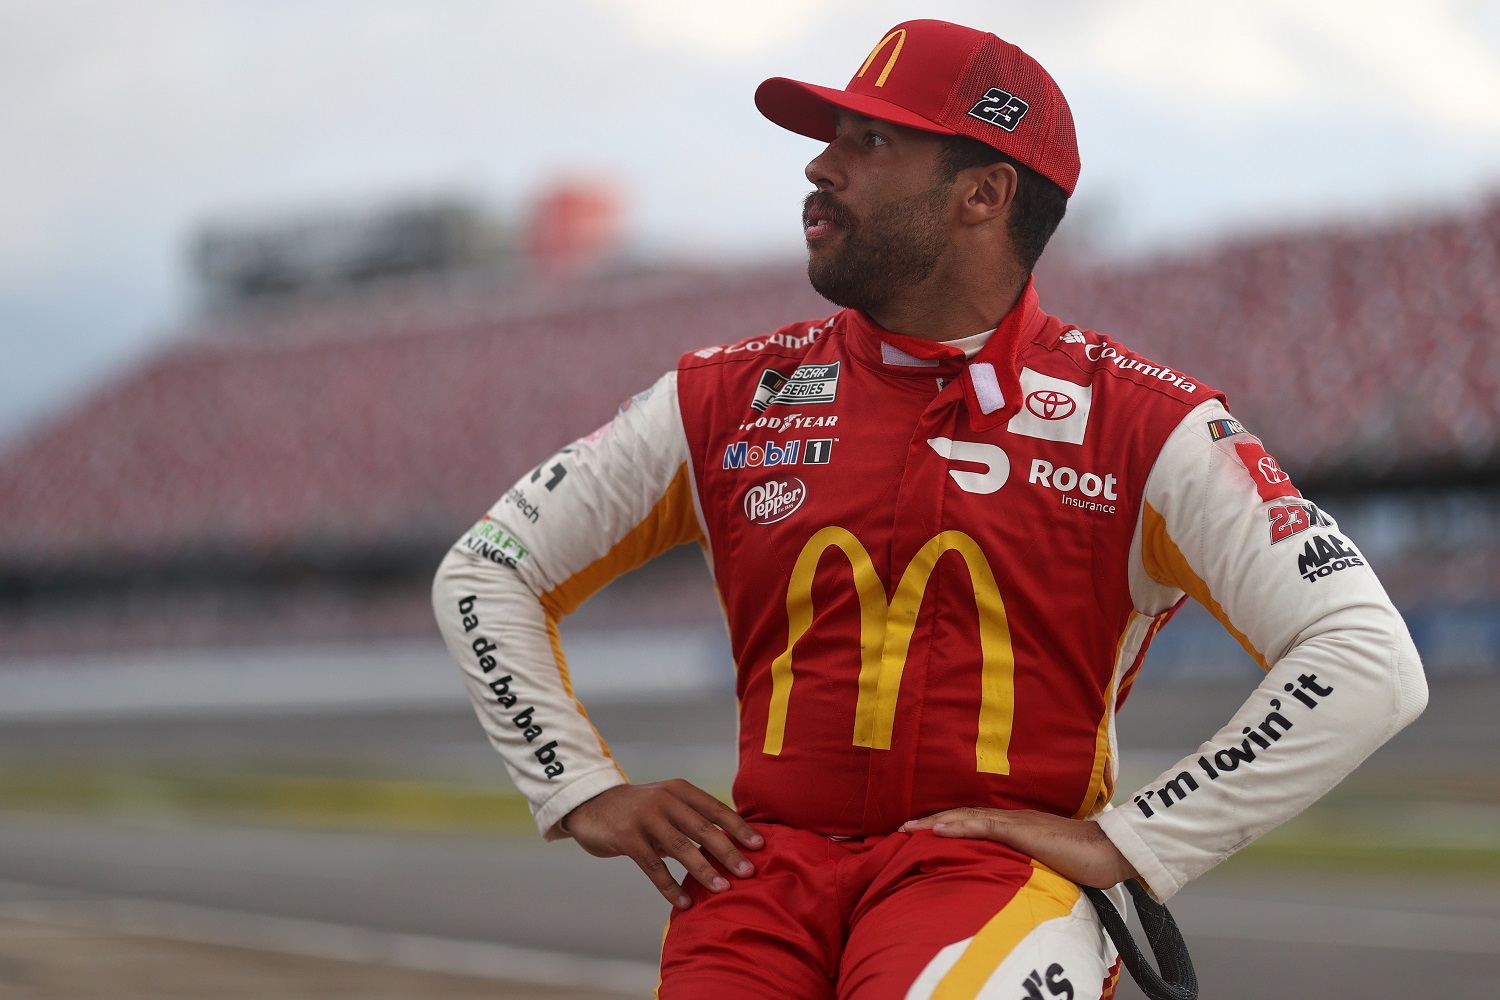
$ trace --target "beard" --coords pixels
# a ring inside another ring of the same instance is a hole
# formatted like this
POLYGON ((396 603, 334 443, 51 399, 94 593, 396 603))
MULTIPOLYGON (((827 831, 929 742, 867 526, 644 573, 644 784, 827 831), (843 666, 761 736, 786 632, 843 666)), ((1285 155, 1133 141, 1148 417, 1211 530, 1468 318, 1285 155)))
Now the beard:
POLYGON ((809 252, 808 275, 814 290, 834 304, 867 312, 881 308, 904 289, 921 283, 932 275, 944 253, 948 240, 945 211, 951 191, 943 185, 890 202, 872 211, 864 222, 858 221, 826 191, 811 192, 804 201, 804 224, 812 207, 843 229, 837 246, 809 252))

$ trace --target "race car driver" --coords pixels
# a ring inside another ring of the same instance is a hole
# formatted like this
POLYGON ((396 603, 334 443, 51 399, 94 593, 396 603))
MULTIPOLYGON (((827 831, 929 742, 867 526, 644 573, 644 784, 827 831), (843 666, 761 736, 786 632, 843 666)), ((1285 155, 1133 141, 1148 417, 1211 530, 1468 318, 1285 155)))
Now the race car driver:
POLYGON ((967 27, 920 19, 885 34, 842 91, 773 77, 757 90, 756 105, 773 122, 827 144, 809 164, 804 220, 812 285, 843 310, 744 342, 697 349, 600 428, 526 474, 447 554, 434 585, 435 613, 486 730, 548 839, 571 837, 593 855, 629 855, 675 907, 663 945, 661 997, 909 998, 999 996, 1111 996, 1120 971, 1114 950, 1077 886, 1110 887, 1137 876, 1160 901, 1325 792, 1424 707, 1426 688, 1410 635, 1361 554, 1326 512, 1306 500, 1213 388, 1102 335, 1044 313, 1030 272, 1064 211, 1080 170, 1070 110, 1053 79, 1017 46, 967 27), (609 580, 676 544, 702 545, 728 620, 739 707, 739 765, 731 808, 685 781, 630 785, 572 694, 557 623, 609 580), (1155 633, 1189 595, 1213 613, 1267 672, 1232 719, 1115 809, 1115 719, 1155 633), (671 857, 689 872, 680 885, 662 860, 671 857))

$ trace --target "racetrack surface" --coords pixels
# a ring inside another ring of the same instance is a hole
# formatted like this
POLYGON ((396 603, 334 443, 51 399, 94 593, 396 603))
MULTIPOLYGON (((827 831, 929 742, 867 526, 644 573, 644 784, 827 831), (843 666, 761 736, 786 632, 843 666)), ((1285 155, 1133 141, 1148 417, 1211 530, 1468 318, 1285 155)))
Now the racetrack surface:
MULTIPOLYGON (((219 943, 238 940, 250 946, 332 958, 362 957, 401 965, 400 954, 437 953, 415 967, 432 971, 482 968, 489 975, 515 974, 554 987, 606 983, 647 993, 666 907, 628 863, 587 858, 569 845, 543 845, 523 839, 272 830, 8 817, 0 829, 0 916, 105 929, 120 928, 219 943), (444 943, 457 955, 464 945, 500 942, 513 947, 488 966, 475 957, 444 958, 444 943), (593 960, 564 962, 562 982, 545 962, 561 954, 593 960)), ((1172 903, 1197 962, 1205 998, 1263 998, 1270 987, 1283 997, 1483 996, 1500 952, 1500 896, 1494 885, 1297 877, 1228 870, 1207 876, 1172 903)))
MULTIPOLYGON (((198 941, 178 958, 240 968, 227 944, 302 955, 299 961, 361 967, 403 966, 410 975, 529 978, 535 995, 613 985, 646 996, 667 908, 629 861, 590 859, 571 844, 545 844, 525 829, 480 833, 288 828, 241 818, 229 822, 121 805, 105 813, 0 811, 0 918, 26 922, 0 928, 0 977, 24 960, 6 949, 28 935, 39 955, 49 947, 43 927, 72 926, 102 949, 159 948, 162 937, 198 941), (158 935, 154 938, 121 938, 120 930, 158 935)), ((1500 879, 1493 873, 1440 870, 1420 875, 1387 865, 1372 871, 1318 863, 1287 866, 1237 859, 1188 887, 1172 903, 1197 962, 1205 998, 1492 996, 1492 966, 1500 956, 1500 879)), ((43 768, 375 775, 504 783, 467 705, 336 711, 13 722, 0 729, 0 772, 43 768)), ((1429 713, 1355 777, 1366 784, 1399 783, 1408 788, 1483 787, 1494 782, 1500 685, 1476 681, 1437 686, 1429 713)), ((732 765, 733 706, 724 698, 595 703, 592 715, 636 779, 678 772, 723 791, 732 765)), ((1245 689, 1159 686, 1138 691, 1121 719, 1122 739, 1140 766, 1164 764, 1212 731, 1244 694, 1245 689)), ((134 996, 128 974, 119 974, 108 992, 66 991, 36 996, 134 996)), ((438 996, 413 982, 407 991, 357 993, 370 996, 438 996)), ((298 995, 292 983, 260 995, 298 995)))
POLYGON ((0 919, 0 995, 16 1000, 267 1000, 409 1000, 416 998, 460 1000, 619 1000, 624 994, 594 990, 553 989, 530 983, 509 983, 490 978, 408 970, 371 962, 318 958, 249 948, 188 942, 118 932, 0 919))

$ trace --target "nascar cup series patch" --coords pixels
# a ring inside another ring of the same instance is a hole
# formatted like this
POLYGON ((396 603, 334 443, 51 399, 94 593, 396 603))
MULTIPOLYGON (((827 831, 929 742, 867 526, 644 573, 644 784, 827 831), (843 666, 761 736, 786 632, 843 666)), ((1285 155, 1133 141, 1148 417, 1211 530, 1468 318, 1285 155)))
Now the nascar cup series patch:
POLYGON ((826 364, 812 364, 799 366, 789 377, 771 369, 764 370, 752 401, 751 408, 761 413, 772 404, 825 404, 834 402, 837 394, 840 365, 838 361, 826 364))

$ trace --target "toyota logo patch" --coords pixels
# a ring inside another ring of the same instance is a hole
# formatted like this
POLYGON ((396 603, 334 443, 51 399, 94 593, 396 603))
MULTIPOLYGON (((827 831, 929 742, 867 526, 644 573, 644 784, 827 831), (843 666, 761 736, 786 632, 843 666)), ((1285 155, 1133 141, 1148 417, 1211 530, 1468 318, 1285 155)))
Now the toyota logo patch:
POLYGON ((1031 393, 1026 399, 1026 408, 1034 415, 1045 420, 1062 420, 1072 415, 1078 408, 1073 398, 1064 393, 1052 390, 1042 390, 1031 393))
POLYGON ((1252 440, 1235 443, 1235 451, 1254 484, 1261 499, 1267 501, 1283 498, 1301 498, 1300 494, 1290 481, 1290 477, 1273 457, 1266 453, 1259 443, 1252 440))
POLYGON ((1259 459, 1258 468, 1266 481, 1273 484, 1279 484, 1289 481, 1290 477, 1281 469, 1275 459, 1268 455, 1259 459))

